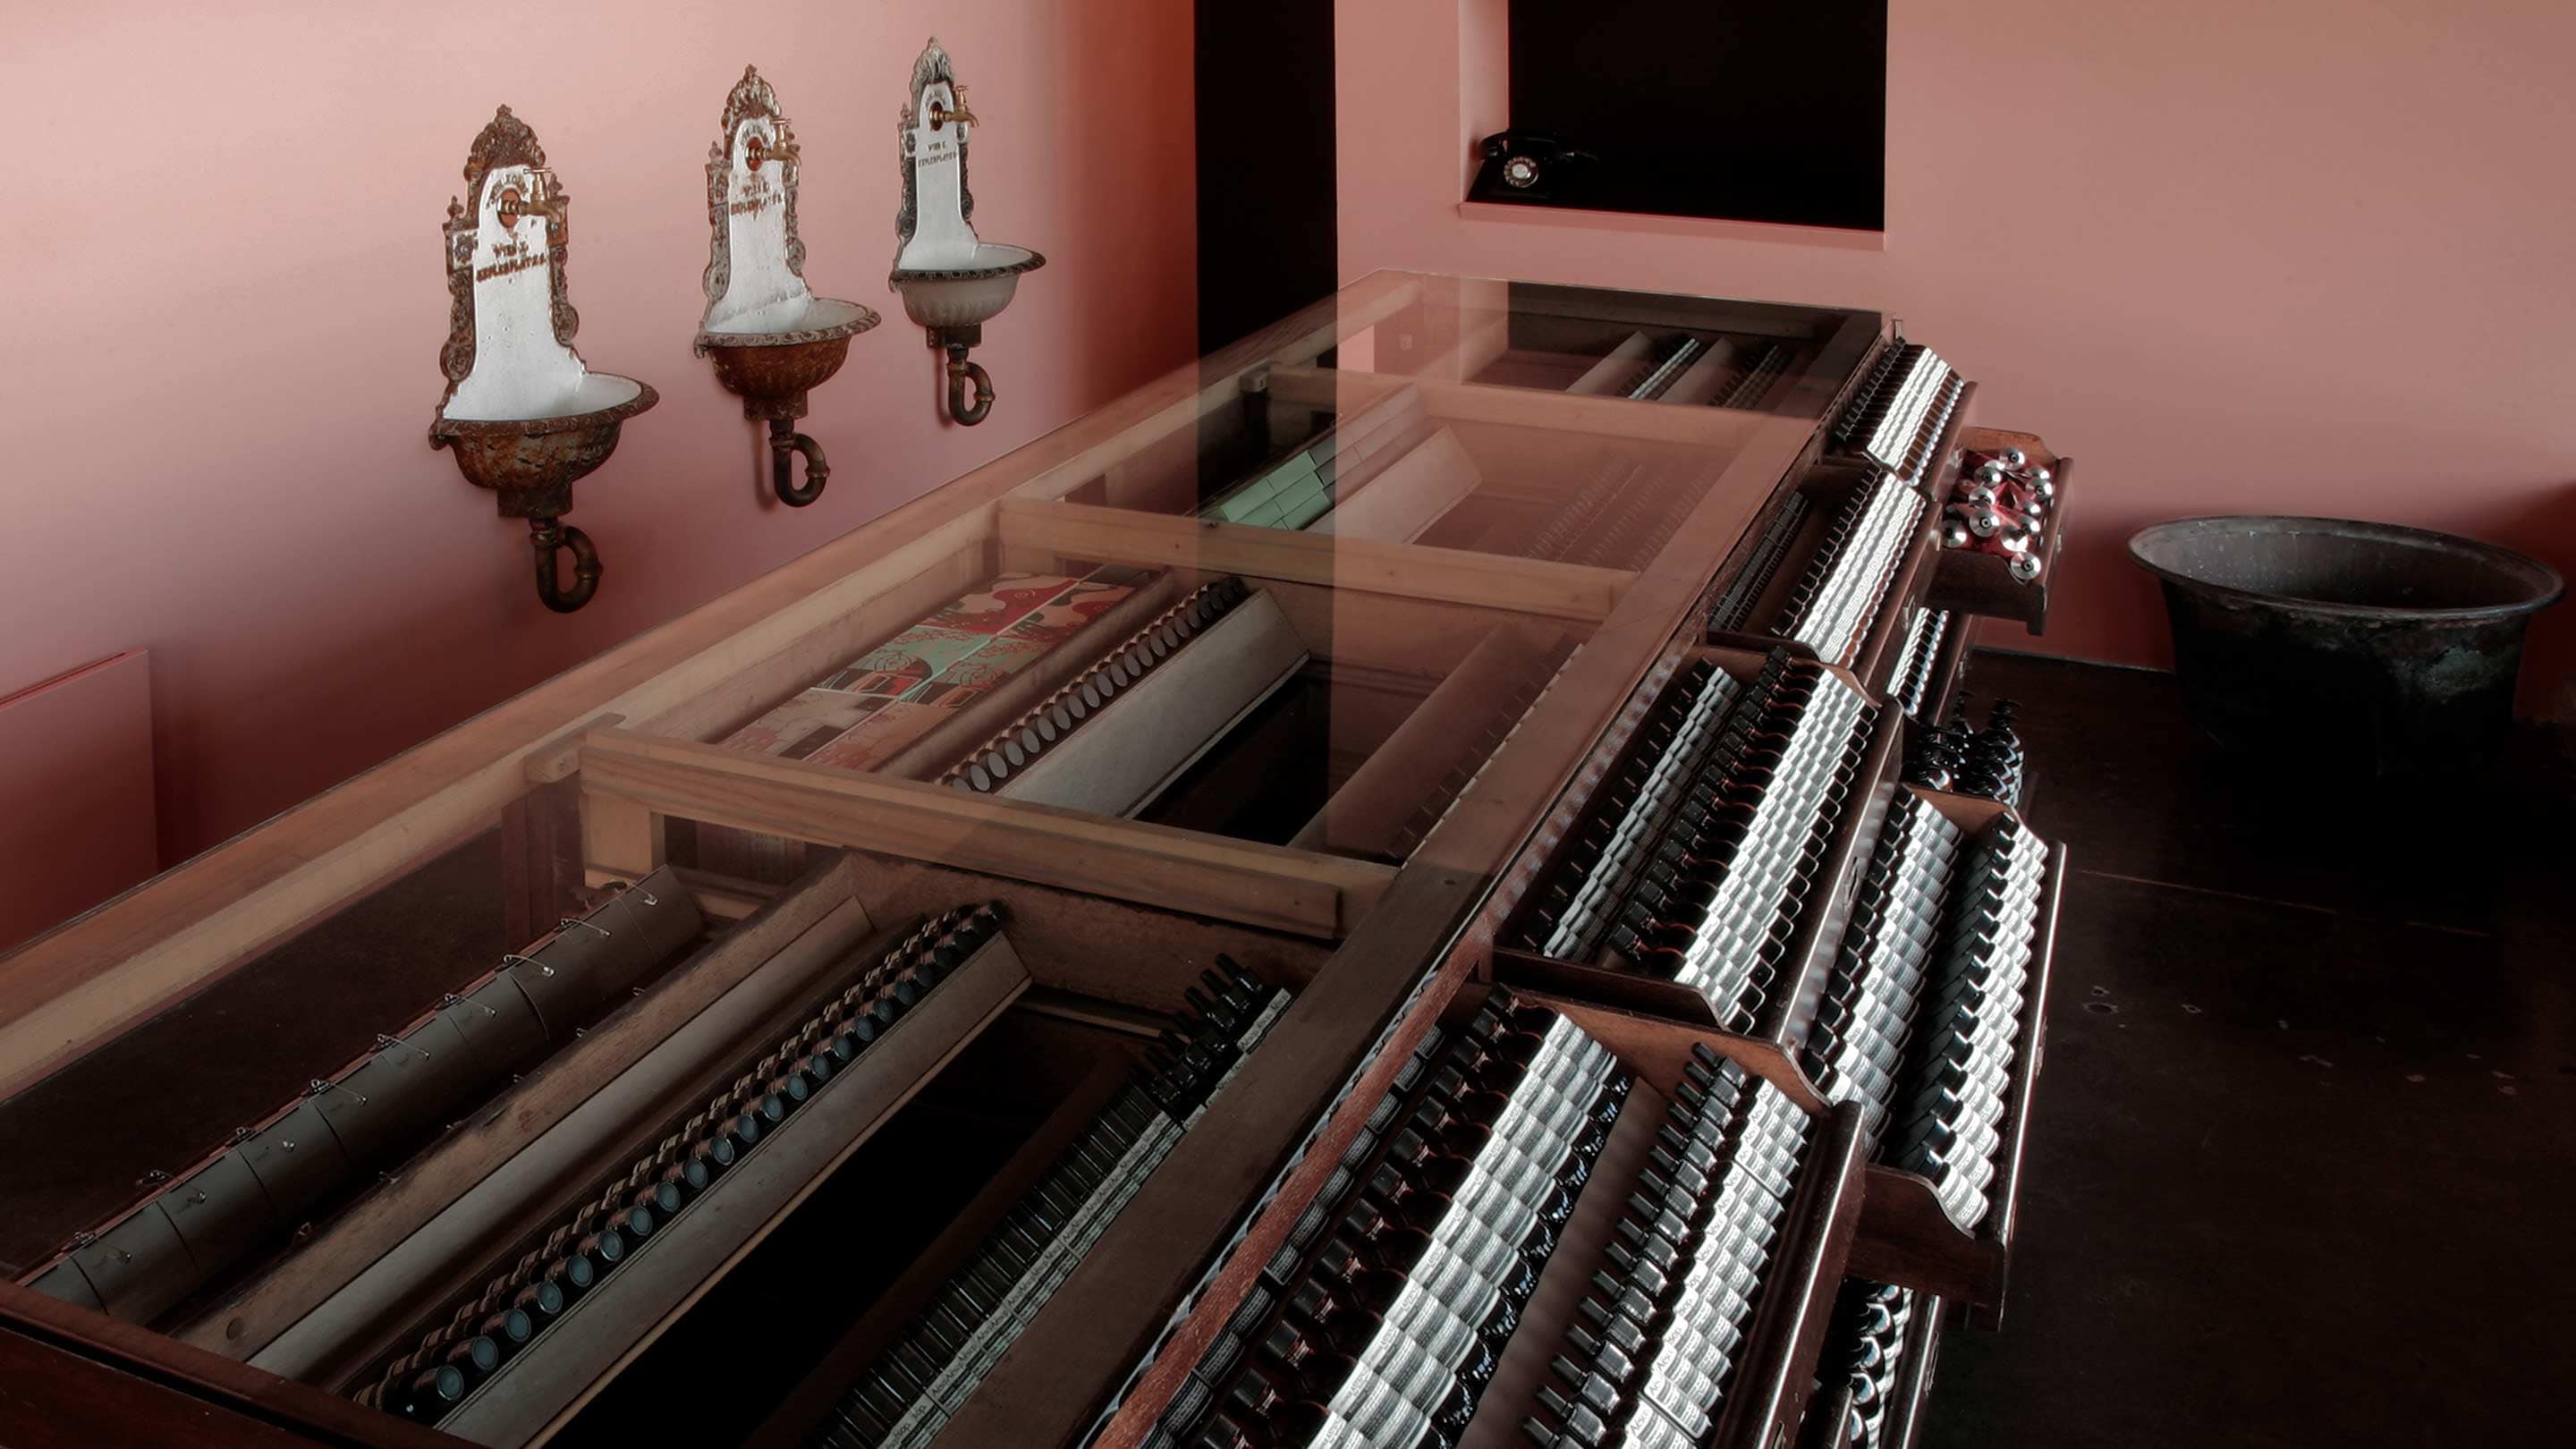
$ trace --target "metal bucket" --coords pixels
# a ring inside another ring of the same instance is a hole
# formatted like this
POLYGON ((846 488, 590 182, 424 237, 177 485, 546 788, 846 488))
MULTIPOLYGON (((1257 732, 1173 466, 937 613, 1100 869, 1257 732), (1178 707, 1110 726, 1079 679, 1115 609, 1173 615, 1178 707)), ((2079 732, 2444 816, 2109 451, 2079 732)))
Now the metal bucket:
POLYGON ((2509 726, 2529 616, 2559 599, 2564 587, 2555 570, 2524 555, 2464 538, 2399 526, 2323 518, 2236 516, 2178 520, 2146 528, 2129 541, 2132 558, 2162 581, 2184 702, 2199 726, 2223 746, 2311 769, 2428 775, 2473 773, 2491 762, 2509 726))

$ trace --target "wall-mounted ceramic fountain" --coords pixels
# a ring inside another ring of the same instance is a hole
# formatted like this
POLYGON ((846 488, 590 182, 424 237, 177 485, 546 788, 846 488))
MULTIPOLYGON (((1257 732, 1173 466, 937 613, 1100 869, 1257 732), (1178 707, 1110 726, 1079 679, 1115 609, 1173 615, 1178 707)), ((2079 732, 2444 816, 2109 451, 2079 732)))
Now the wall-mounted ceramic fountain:
POLYGON ((835 374, 846 358, 851 337, 878 325, 879 315, 859 303, 813 296, 801 274, 806 252, 797 229, 797 199, 801 162, 799 150, 771 86, 749 66, 729 95, 707 166, 711 253, 704 280, 707 304, 695 351, 711 359, 721 384, 743 398, 746 418, 768 422, 774 492, 783 503, 800 507, 819 499, 830 473, 822 447, 792 425, 808 413, 808 392, 835 374), (800 487, 793 482, 793 459, 802 454, 807 481, 800 487))
POLYGON ((658 402, 653 388, 631 378, 589 371, 571 344, 579 322, 566 294, 567 202, 532 131, 504 105, 476 138, 465 164, 466 198, 451 202, 444 230, 452 331, 440 357, 448 383, 429 434, 432 446, 450 448, 467 481, 496 492, 501 516, 529 520, 539 596, 559 613, 577 610, 594 595, 602 569, 596 549, 582 531, 560 521, 572 504, 572 483, 600 466, 616 448, 622 422, 658 402), (561 583, 558 554, 573 554, 574 583, 561 583))
POLYGON ((1044 265, 1044 257, 1028 248, 981 242, 971 225, 973 203, 966 176, 968 143, 975 118, 967 109, 949 57, 934 38, 914 63, 908 100, 899 118, 904 199, 896 221, 900 245, 890 284, 903 298, 907 316, 927 330, 929 346, 946 354, 948 414, 959 424, 978 424, 988 415, 995 397, 986 370, 967 359, 970 348, 982 342, 982 324, 1008 306, 1021 274, 1044 265))

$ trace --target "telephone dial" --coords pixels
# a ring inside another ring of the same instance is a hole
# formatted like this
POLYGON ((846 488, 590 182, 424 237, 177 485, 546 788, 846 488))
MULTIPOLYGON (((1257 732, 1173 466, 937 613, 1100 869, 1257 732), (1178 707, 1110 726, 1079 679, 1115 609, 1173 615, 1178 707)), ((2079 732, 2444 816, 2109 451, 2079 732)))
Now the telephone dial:
POLYGON ((1532 131, 1514 129, 1496 133, 1480 142, 1483 164, 1469 194, 1471 200, 1573 204, 1578 197, 1597 157, 1556 137, 1532 131))

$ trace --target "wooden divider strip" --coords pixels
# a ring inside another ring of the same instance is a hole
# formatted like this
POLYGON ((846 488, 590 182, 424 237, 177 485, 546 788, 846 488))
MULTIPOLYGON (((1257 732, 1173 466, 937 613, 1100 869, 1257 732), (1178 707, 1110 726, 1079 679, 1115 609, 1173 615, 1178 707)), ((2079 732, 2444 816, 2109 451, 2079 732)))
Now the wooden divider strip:
POLYGON ((896 780, 613 730, 593 733, 585 742, 582 775, 585 812, 620 803, 649 812, 928 861, 1313 936, 1337 937, 1347 932, 1394 880, 1393 867, 983 796, 926 783, 896 780))
POLYGON ((1005 547, 1040 547, 1066 559, 1184 567, 1466 604, 1585 621, 1604 620, 1638 576, 1631 571, 1244 525, 1082 504, 1011 499, 999 505, 998 531, 1005 547))

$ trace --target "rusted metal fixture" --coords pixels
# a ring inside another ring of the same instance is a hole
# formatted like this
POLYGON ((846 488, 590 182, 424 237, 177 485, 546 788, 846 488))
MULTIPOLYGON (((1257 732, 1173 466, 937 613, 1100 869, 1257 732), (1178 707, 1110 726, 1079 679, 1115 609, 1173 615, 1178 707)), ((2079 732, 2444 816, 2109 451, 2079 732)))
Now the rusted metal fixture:
POLYGON ((813 296, 802 275, 805 249, 796 225, 801 152, 770 84, 748 66, 727 98, 718 139, 712 144, 706 168, 712 249, 704 280, 707 305, 694 350, 711 361, 721 385, 743 398, 746 418, 768 423, 774 492, 783 504, 802 507, 819 499, 830 475, 822 446, 792 425, 808 414, 808 392, 834 375, 845 361, 851 338, 879 324, 878 313, 858 303, 813 296), (796 485, 794 461, 803 456, 806 482, 796 485))
POLYGON ((654 406, 659 396, 642 381, 588 370, 571 344, 579 322, 566 294, 567 202, 532 131, 504 105, 476 138, 465 163, 465 199, 451 201, 443 230, 451 305, 451 332, 440 356, 447 383, 428 434, 432 447, 450 449, 466 481, 495 492, 501 516, 530 522, 539 597, 554 612, 576 611, 595 595, 602 568, 596 548, 584 532, 560 520, 572 507, 572 483, 598 468, 615 449, 623 421, 654 406), (561 583, 559 554, 573 554, 573 583, 561 583))
POLYGON ((982 325, 1009 305, 1021 275, 1045 265, 1045 257, 1029 248, 981 242, 971 224, 973 202, 966 175, 968 143, 976 118, 966 106, 948 55, 933 38, 914 64, 908 97, 898 119, 904 197, 897 218, 899 249, 889 285, 902 296, 907 317, 925 329, 929 346, 945 355, 947 414, 960 425, 977 425, 989 415, 995 396, 988 372, 968 358, 970 349, 982 343, 982 325))

